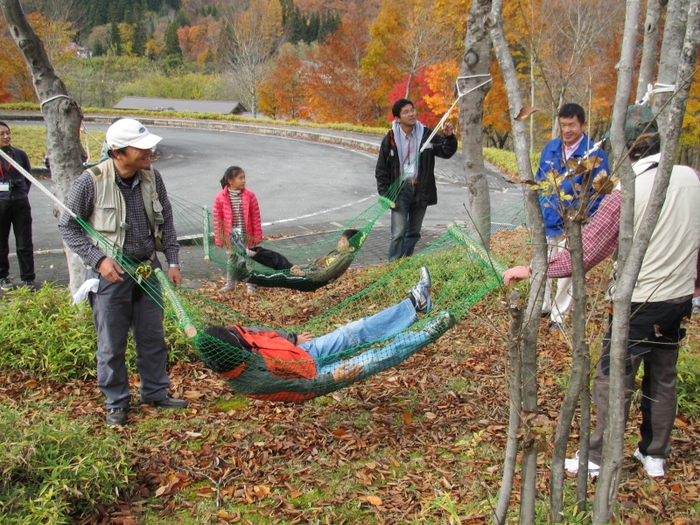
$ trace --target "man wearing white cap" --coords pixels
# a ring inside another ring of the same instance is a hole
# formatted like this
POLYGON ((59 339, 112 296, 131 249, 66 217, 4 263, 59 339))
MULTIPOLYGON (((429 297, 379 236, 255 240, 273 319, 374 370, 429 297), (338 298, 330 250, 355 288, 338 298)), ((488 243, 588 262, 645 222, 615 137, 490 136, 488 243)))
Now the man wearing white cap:
POLYGON ((160 289, 151 274, 148 293, 132 279, 110 255, 116 252, 145 266, 162 267, 155 250, 164 252, 168 265, 168 279, 180 285, 179 247, 173 221, 172 210, 160 172, 151 167, 151 152, 162 138, 151 133, 139 121, 124 118, 114 123, 107 130, 106 141, 109 147, 109 158, 84 172, 74 183, 68 201, 68 207, 80 218, 90 224, 96 235, 90 235, 70 214, 64 213, 59 223, 59 230, 67 246, 82 258, 88 268, 86 277, 100 279, 97 291, 89 294, 97 336, 97 384, 106 398, 106 422, 110 425, 124 425, 127 421, 127 411, 130 401, 129 384, 125 361, 127 338, 130 329, 135 343, 137 368, 141 380, 140 401, 164 408, 185 408, 188 404, 183 400, 171 398, 166 391, 169 381, 166 371, 168 349, 164 337, 162 309, 157 295, 160 289))

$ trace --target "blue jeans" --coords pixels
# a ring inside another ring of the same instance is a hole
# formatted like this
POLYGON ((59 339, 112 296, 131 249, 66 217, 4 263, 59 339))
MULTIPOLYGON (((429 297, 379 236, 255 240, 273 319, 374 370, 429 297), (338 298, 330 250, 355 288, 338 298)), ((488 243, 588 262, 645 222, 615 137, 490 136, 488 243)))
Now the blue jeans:
POLYGON ((391 240, 389 250, 389 262, 402 257, 408 257, 413 255, 416 244, 421 237, 420 232, 427 207, 419 207, 415 205, 415 198, 418 186, 406 183, 403 187, 396 201, 396 207, 392 209, 391 218, 391 240))
POLYGON ((374 315, 354 321, 327 334, 311 340, 299 346, 310 354, 316 361, 325 362, 336 360, 338 354, 356 346, 379 340, 386 339, 412 325, 417 321, 417 315, 412 301, 408 298, 403 301, 374 315))

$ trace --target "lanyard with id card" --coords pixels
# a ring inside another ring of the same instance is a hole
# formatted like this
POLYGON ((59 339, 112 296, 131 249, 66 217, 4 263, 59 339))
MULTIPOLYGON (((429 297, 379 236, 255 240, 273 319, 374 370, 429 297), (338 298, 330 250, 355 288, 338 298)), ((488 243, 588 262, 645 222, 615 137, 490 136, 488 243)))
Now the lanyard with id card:
POLYGON ((416 164, 415 160, 411 158, 411 144, 413 140, 412 137, 407 137, 407 153, 402 167, 403 179, 410 179, 415 178, 416 164))

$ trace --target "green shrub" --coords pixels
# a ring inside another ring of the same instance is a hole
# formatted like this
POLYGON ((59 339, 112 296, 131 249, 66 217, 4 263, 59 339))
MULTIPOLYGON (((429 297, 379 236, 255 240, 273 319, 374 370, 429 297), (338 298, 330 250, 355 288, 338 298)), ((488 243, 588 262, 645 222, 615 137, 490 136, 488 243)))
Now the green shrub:
POLYGON ((44 410, 22 412, 7 406, 0 406, 0 432, 3 437, 3 446, 0 451, 0 516, 3 524, 64 524, 71 523, 70 515, 85 512, 97 504, 108 504, 116 501, 116 494, 128 486, 133 474, 130 469, 128 454, 120 442, 118 433, 106 432, 96 440, 94 434, 62 414, 56 415, 44 410))
MULTIPOLYGON (((91 310, 85 301, 74 307, 67 287, 45 286, 33 294, 25 289, 19 289, 8 294, 0 303, 0 369, 24 370, 40 378, 47 377, 60 381, 72 378, 84 379, 95 376, 95 357, 96 339, 91 310)), ((166 317, 165 326, 166 339, 171 347, 169 358, 171 362, 190 361, 196 354, 189 340, 170 318, 166 317)), ((133 344, 130 340, 127 352, 127 365, 130 370, 135 370, 133 344)))

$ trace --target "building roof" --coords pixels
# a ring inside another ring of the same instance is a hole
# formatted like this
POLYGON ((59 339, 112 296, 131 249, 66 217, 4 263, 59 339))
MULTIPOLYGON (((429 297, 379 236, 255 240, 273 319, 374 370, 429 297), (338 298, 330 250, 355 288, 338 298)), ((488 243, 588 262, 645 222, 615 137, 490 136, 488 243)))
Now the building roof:
POLYGON ((114 109, 157 110, 184 111, 184 112, 205 113, 238 114, 247 111, 239 102, 229 101, 193 100, 165 98, 134 97, 127 96, 114 106, 114 109))

